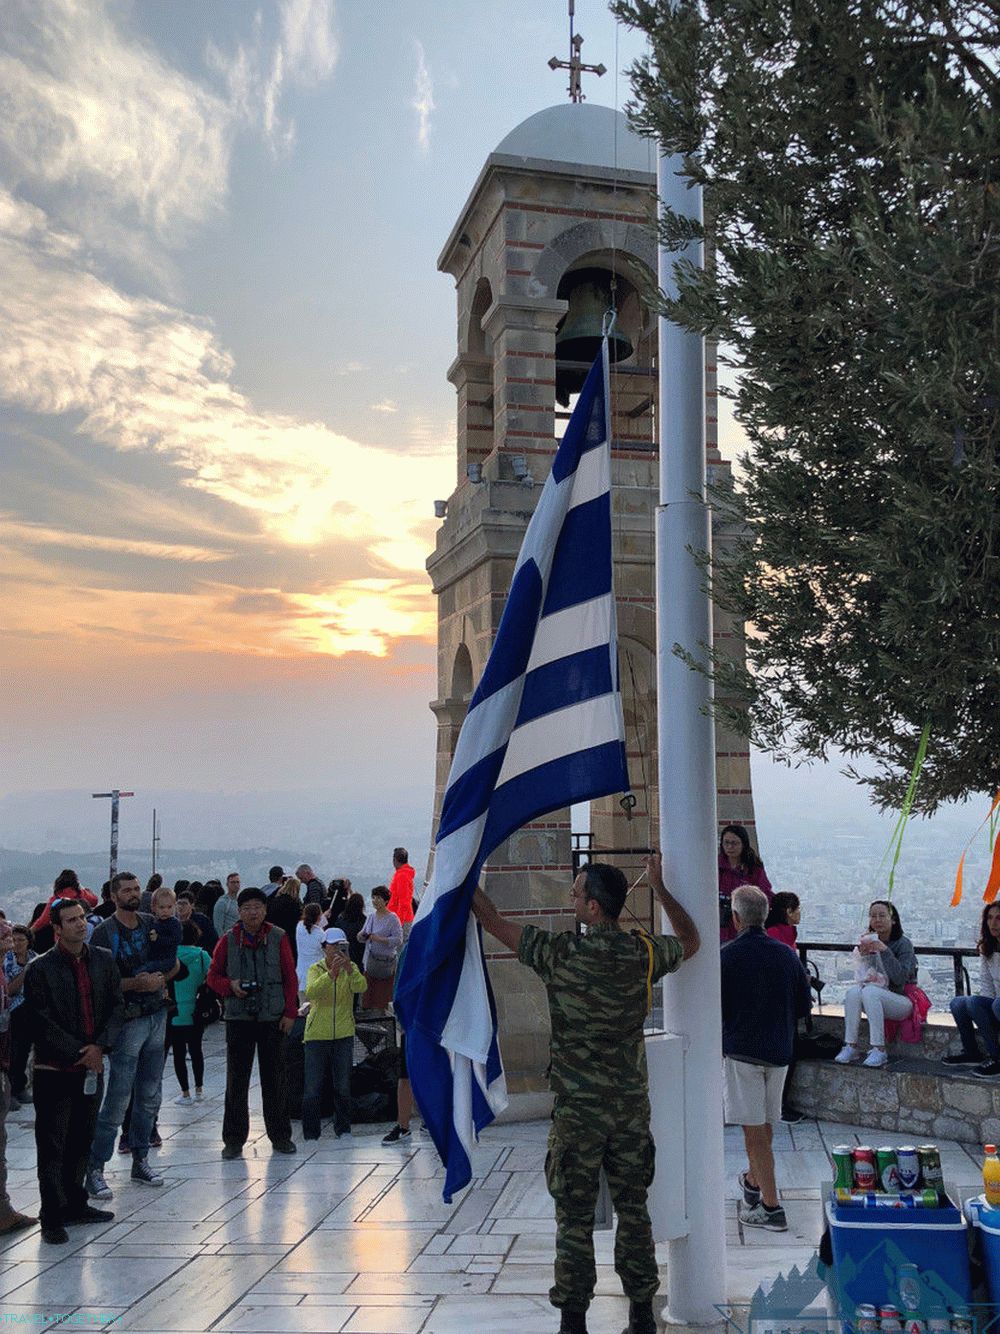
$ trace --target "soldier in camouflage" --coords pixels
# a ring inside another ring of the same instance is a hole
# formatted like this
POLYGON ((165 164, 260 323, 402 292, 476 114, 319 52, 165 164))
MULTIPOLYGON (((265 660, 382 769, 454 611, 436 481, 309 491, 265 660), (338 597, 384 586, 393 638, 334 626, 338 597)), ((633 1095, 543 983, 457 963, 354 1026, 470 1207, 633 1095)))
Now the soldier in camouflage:
POLYGON ((549 1300, 561 1311, 560 1334, 586 1334, 586 1313, 596 1285, 593 1232, 600 1171, 603 1166, 618 1219, 614 1264, 631 1307, 627 1334, 656 1334, 652 1304, 659 1282, 646 1195, 654 1173, 654 1148, 649 1129, 648 1081, 643 1032, 652 984, 696 952, 700 940, 692 919, 663 886, 659 854, 646 858, 647 877, 676 935, 655 936, 623 931, 618 920, 628 892, 628 883, 619 868, 592 862, 577 877, 570 891, 577 921, 586 927, 586 934, 553 933, 502 918, 489 898, 477 889, 472 906, 484 929, 504 943, 546 983, 551 1022, 551 1083, 555 1100, 545 1171, 548 1188, 555 1202, 557 1226, 555 1277, 549 1300))

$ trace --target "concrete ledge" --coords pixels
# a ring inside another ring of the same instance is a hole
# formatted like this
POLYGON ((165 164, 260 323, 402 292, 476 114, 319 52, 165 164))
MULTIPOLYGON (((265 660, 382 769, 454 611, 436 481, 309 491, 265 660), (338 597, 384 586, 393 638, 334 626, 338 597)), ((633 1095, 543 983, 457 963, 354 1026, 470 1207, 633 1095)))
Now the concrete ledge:
POLYGON ((495 1124, 509 1124, 519 1122, 545 1120, 551 1119, 555 1095, 547 1091, 508 1093, 508 1107, 496 1117, 495 1124))
MULTIPOLYGON (((1000 1134, 1000 1079, 980 1079, 971 1074, 971 1067, 945 1067, 939 1060, 950 1048, 957 1049, 954 1025, 934 1015, 924 1027, 920 1044, 896 1043, 889 1051, 890 1063, 882 1069, 867 1069, 859 1065, 842 1066, 829 1061, 802 1061, 797 1064, 791 1082, 790 1101, 803 1112, 821 1119, 910 1134, 917 1140, 950 1139, 972 1144, 995 1141, 1000 1134)), ((843 1017, 828 1013, 815 1017, 815 1032, 843 1036, 843 1017)), ((867 1031, 863 1023, 860 1043, 867 1045, 867 1031)))

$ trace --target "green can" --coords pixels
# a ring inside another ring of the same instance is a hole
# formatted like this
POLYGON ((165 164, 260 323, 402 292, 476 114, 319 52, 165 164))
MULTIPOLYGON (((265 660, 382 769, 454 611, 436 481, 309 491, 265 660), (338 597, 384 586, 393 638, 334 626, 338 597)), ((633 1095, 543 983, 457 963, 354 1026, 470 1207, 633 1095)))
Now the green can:
POLYGON ((832 1157, 834 1169, 834 1188, 851 1191, 854 1187, 852 1146, 835 1146, 832 1150, 832 1157))
POLYGON ((923 1187, 932 1188, 940 1194, 943 1189, 943 1174, 940 1153, 936 1145, 931 1144, 918 1147, 918 1155, 921 1171, 923 1187))

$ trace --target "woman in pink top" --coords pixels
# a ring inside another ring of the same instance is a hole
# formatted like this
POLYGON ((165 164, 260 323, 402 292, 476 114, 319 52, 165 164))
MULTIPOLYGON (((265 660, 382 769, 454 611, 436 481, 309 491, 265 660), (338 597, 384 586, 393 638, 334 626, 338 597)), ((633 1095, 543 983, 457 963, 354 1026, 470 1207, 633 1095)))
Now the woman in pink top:
POLYGON ((801 916, 800 902, 798 896, 792 892, 782 891, 773 896, 769 912, 765 922, 765 930, 768 935, 784 943, 794 950, 797 942, 797 929, 801 916))
POLYGON ((773 898, 771 886, 760 858, 751 845, 747 831, 742 825, 731 824, 724 827, 721 833, 718 862, 720 920, 720 944, 735 938, 736 933, 732 925, 730 900, 734 890, 745 883, 762 889, 769 901, 773 898))

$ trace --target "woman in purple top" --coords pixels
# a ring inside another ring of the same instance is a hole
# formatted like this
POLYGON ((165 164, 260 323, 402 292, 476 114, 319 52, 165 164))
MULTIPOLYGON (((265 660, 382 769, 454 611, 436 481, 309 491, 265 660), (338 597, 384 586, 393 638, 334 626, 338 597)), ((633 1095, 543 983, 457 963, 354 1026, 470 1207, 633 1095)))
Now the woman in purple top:
POLYGON ((773 896, 772 889, 760 858, 751 845, 747 831, 742 825, 728 824, 721 832, 718 862, 720 923, 720 945, 735 938, 736 932, 732 925, 731 908, 731 895, 735 889, 744 884, 752 885, 762 890, 770 902, 773 896))

